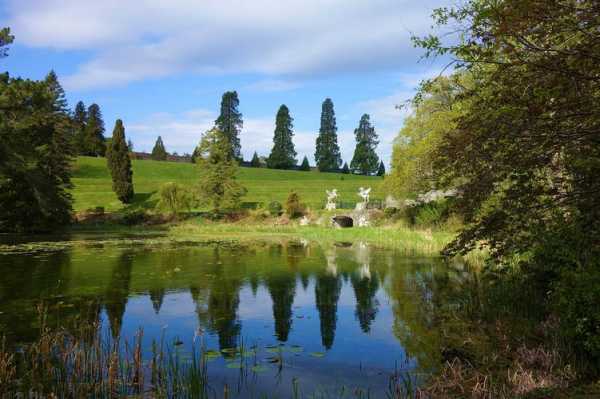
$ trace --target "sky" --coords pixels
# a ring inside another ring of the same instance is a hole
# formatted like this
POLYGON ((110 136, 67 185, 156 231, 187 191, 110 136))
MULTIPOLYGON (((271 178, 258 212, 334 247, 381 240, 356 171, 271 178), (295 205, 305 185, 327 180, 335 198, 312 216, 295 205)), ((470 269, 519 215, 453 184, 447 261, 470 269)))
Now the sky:
POLYGON ((294 120, 294 140, 299 162, 305 154, 313 165, 315 142, 319 128, 322 101, 329 96, 334 102, 342 159, 350 163, 355 146, 354 131, 362 114, 369 113, 380 139, 377 153, 389 165, 394 137, 398 134, 407 112, 395 107, 412 97, 419 81, 442 73, 442 61, 422 59, 423 51, 413 47, 410 37, 431 32, 431 12, 437 7, 448 5, 448 0, 170 0, 0 0, 0 27, 9 26, 15 38, 8 57, 0 60, 0 70, 23 78, 41 79, 51 70, 56 71, 72 108, 79 101, 100 104, 106 125, 106 135, 110 137, 116 118, 122 119, 136 151, 150 151, 157 137, 161 135, 168 152, 191 153, 205 131, 213 125, 218 114, 222 93, 237 89, 244 123, 240 136, 244 158, 249 160, 254 152, 267 156, 272 146, 275 115, 281 103, 287 105, 294 120))

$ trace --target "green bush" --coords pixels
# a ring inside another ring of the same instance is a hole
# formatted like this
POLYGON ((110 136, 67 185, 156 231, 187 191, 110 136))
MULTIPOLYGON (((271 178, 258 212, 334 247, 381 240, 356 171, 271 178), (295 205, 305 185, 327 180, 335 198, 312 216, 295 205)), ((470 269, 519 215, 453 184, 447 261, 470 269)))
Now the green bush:
POLYGON ((142 210, 132 210, 124 213, 121 219, 121 223, 125 225, 130 226, 139 224, 143 223, 146 219, 146 213, 142 210))
POLYGON ((291 218, 296 218, 301 217, 304 213, 304 206, 300 202, 300 197, 296 192, 292 191, 289 195, 286 201, 285 208, 286 214, 291 218))
POLYGON ((580 353, 596 361, 600 361, 600 263, 595 267, 584 270, 571 270, 562 273, 560 281, 556 282, 554 291, 556 311, 559 316, 562 333, 576 349, 580 353))
POLYGON ((277 201, 271 201, 268 206, 268 210, 271 215, 276 217, 281 215, 283 210, 283 207, 281 203, 277 201))
POLYGON ((189 211, 191 207, 193 197, 190 191, 180 184, 171 182, 163 184, 159 193, 160 198, 157 206, 159 209, 168 211, 171 215, 175 216, 184 211, 189 211))
POLYGON ((440 201, 432 202, 425 204, 421 204, 406 208, 404 212, 405 217, 410 224, 422 226, 438 226, 445 222, 450 214, 448 200, 442 200, 440 201))

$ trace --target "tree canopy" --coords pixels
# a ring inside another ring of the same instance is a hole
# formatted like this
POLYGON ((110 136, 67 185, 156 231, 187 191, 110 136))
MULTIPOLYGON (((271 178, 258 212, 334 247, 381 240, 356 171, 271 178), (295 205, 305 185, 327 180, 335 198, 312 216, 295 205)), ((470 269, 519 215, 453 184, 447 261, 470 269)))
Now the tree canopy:
POLYGON ((109 147, 107 151, 107 162, 111 174, 113 185, 113 190, 120 201, 127 204, 131 202, 133 198, 134 192, 132 177, 133 173, 131 167, 131 161, 129 155, 129 148, 125 136, 125 129, 121 119, 117 119, 115 125, 109 147))
POLYGON ((221 132, 218 129, 214 128, 204 134, 198 148, 198 154, 196 161, 200 166, 201 175, 199 193, 199 198, 210 205, 214 213, 219 213, 225 210, 229 210, 236 209, 239 205, 240 199, 246 193, 246 189, 240 185, 236 178, 238 168, 237 161, 231 157, 231 147, 228 138, 221 132))
POLYGON ((285 105, 281 105, 277 113, 276 119, 276 123, 273 141, 273 147, 267 161, 268 168, 281 169, 288 169, 295 166, 297 162, 296 157, 297 153, 296 153, 292 139, 293 135, 293 118, 290 116, 288 107, 285 105))
POLYGON ((84 144, 83 142, 84 150, 82 154, 92 156, 104 156, 106 151, 106 146, 104 134, 105 130, 105 127, 99 105, 95 104, 90 105, 87 112, 87 122, 84 131, 84 144))
POLYGON ((237 91, 228 91, 223 94, 221 104, 219 117, 215 120, 215 126, 228 140, 230 144, 230 156, 237 160, 241 160, 241 147, 239 135, 243 125, 242 114, 238 111, 239 101, 237 91))
POLYGON ((153 160, 160 161, 165 161, 167 158, 168 154, 166 150, 163 142, 161 136, 158 136, 158 137, 152 150, 151 156, 153 160))
POLYGON ((356 141, 356 145, 352 161, 351 162, 350 167, 354 173, 366 175, 371 175, 376 173, 378 167, 379 159, 375 151, 376 148, 379 143, 377 135, 374 128, 371 124, 369 114, 365 114, 361 117, 358 128, 354 132, 356 141))
POLYGON ((338 146, 336 121, 333 103, 331 99, 327 98, 322 105, 321 121, 319 134, 316 140, 315 160, 317 166, 320 171, 333 171, 338 170, 342 163, 339 146, 338 146))

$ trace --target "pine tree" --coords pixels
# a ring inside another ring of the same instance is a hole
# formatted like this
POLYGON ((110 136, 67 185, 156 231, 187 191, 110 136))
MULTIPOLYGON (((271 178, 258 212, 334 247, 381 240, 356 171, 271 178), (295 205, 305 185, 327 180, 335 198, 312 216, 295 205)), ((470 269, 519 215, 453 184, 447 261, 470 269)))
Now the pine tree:
POLYGON ((377 172, 377 176, 385 176, 386 171, 385 166, 383 162, 384 161, 381 161, 378 168, 377 172))
POLYGON ((84 149, 83 154, 91 156, 104 156, 106 151, 106 147, 104 135, 105 128, 100 109, 98 105, 94 103, 88 109, 88 117, 86 126, 84 132, 84 149))
POLYGON ((273 141, 274 144, 268 159, 267 164, 269 168, 280 169, 289 169, 296 165, 297 161, 295 157, 297 154, 292 140, 293 134, 293 119, 290 115, 287 106, 281 105, 277 113, 276 119, 276 123, 273 141))
POLYGON ((242 114, 238 111, 239 101, 237 91, 228 91, 223 94, 221 104, 220 115, 215 121, 216 128, 223 133, 230 143, 230 156, 235 159, 240 160, 241 158, 241 147, 239 135, 243 125, 242 114))
POLYGON ((199 197, 209 203, 214 213, 217 214, 224 210, 231 210, 239 207, 240 198, 246 193, 246 189, 240 185, 236 178, 238 167, 237 163, 231 156, 230 152, 231 148, 230 143, 226 136, 217 129, 212 129, 203 135, 199 148, 198 155, 196 162, 201 166, 200 169, 202 173, 200 186, 202 191, 199 193, 199 197))
POLYGON ((379 144, 378 137, 373 126, 370 124, 370 118, 368 114, 365 114, 361 117, 358 128, 354 132, 356 139, 356 145, 353 158, 350 165, 354 173, 366 175, 371 175, 377 172, 378 168, 379 160, 375 150, 376 146, 379 144))
POLYGON ((164 161, 167 159, 167 155, 168 155, 161 137, 159 135, 152 150, 151 156, 153 160, 160 161, 164 161))
POLYGON ((64 90, 60 84, 57 75, 52 69, 47 75, 45 79, 46 84, 53 96, 53 107, 57 112, 68 113, 68 105, 65 94, 64 90))
POLYGON ((316 142, 315 160, 319 171, 332 171, 336 170, 340 167, 342 162, 340 154, 340 151, 337 140, 337 129, 333 103, 328 97, 322 104, 321 124, 318 136, 316 142))
POLYGON ((310 171, 310 165, 307 157, 305 155, 303 159, 303 160, 299 168, 299 170, 304 171, 310 171))
POLYGON ((11 79, 7 73, 0 75, 0 97, 5 105, 10 103, 10 107, 0 107, 0 231, 47 231, 68 223, 71 218, 71 197, 68 190, 71 186, 70 177, 71 170, 67 139, 71 125, 66 111, 61 109, 60 94, 46 81, 34 81, 22 79, 11 79))
POLYGON ((115 124, 112 137, 109 148, 107 150, 107 161, 109 169, 111 173, 113 185, 113 190, 121 202, 127 204, 132 201, 134 193, 132 178, 131 161, 129 155, 128 146, 125 137, 125 131, 122 120, 118 119, 115 124))
POLYGON ((344 164, 341 171, 344 174, 349 174, 350 172, 350 170, 347 163, 348 162, 344 162, 344 164))
POLYGON ((72 143, 73 148, 75 154, 83 155, 85 150, 85 130, 87 123, 88 117, 87 110, 83 102, 79 101, 76 105, 74 110, 73 117, 74 131, 72 143))
POLYGON ((256 151, 255 151, 253 155, 252 159, 249 166, 257 168, 261 167, 261 164, 260 159, 256 151))

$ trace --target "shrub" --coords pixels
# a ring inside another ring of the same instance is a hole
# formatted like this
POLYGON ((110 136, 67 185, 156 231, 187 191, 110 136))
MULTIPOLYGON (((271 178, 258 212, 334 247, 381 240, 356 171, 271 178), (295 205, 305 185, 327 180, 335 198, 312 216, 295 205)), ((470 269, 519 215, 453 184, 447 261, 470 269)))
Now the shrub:
POLYGON ((555 283, 555 301, 556 311, 560 318, 561 330, 563 334, 574 346, 578 352, 596 362, 600 360, 600 269, 598 266, 584 270, 570 270, 563 273, 559 282, 555 283))
POLYGON ((384 214, 385 218, 390 219, 394 219, 398 216, 400 212, 399 212, 398 208, 393 207, 389 207, 384 209, 384 214))
POLYGON ((291 191, 286 201, 285 208, 286 214, 291 218, 297 218, 302 216, 304 212, 304 206, 300 202, 300 197, 295 191, 291 191))
POLYGON ((282 213, 283 207, 281 203, 277 201, 272 201, 268 206, 268 210, 272 217, 273 216, 280 216, 282 213))
POLYGON ((171 215, 176 216, 181 212, 190 210, 192 202, 192 196, 189 190, 179 184, 170 182, 163 185, 162 186, 159 193, 160 197, 157 207, 160 209, 168 211, 171 215))
POLYGON ((124 213, 121 219, 121 223, 128 226, 135 225, 143 223, 146 219, 146 215, 144 211, 142 210, 131 210, 124 213))

